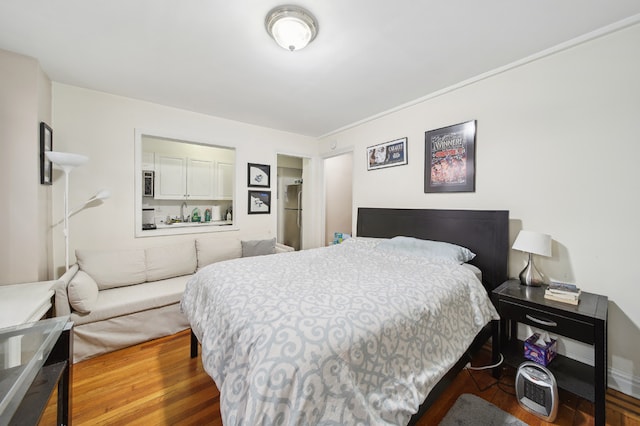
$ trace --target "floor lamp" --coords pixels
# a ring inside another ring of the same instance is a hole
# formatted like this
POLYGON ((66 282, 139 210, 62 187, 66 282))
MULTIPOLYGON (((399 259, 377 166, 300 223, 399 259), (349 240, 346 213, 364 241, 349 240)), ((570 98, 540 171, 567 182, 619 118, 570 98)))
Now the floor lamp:
POLYGON ((69 193, 69 174, 74 168, 84 164, 88 161, 88 157, 79 154, 51 151, 49 151, 45 154, 50 161, 64 172, 65 183, 64 196, 64 228, 63 233, 65 240, 65 263, 66 271, 69 270, 69 193))

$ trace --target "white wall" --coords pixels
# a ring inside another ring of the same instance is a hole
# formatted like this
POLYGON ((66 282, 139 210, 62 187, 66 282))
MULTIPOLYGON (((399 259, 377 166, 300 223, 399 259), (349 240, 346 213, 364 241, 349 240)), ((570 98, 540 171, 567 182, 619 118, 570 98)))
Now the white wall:
MULTIPOLYGON (((247 215, 247 162, 270 164, 274 173, 276 169, 276 152, 284 151, 312 157, 317 155, 317 142, 313 139, 298 135, 250 125, 62 84, 53 83, 53 118, 57 150, 86 154, 90 159, 88 163, 72 171, 70 178, 70 207, 80 204, 101 188, 110 189, 112 196, 101 205, 87 209, 72 217, 70 225, 70 262, 75 261, 74 248, 96 249, 118 247, 142 247, 166 244, 173 241, 193 239, 193 235, 134 238, 134 136, 136 128, 176 138, 236 148, 236 208, 233 216, 239 231, 223 232, 222 236, 259 237, 276 236, 276 215, 247 215)), ((60 274, 64 259, 64 242, 61 229, 57 229, 53 234, 56 275, 60 274)), ((53 215, 55 222, 62 216, 63 185, 60 176, 54 176, 53 215)), ((276 183, 273 175, 271 189, 275 197, 276 183)))
MULTIPOLYGON (((636 245, 640 232, 640 179, 637 172, 640 155, 640 60, 640 25, 636 25, 433 97, 404 109, 327 137, 321 143, 321 152, 330 153, 332 143, 341 148, 354 146, 354 224, 357 207, 455 208, 466 209, 508 209, 511 220, 510 242, 514 240, 518 230, 522 228, 551 234, 554 240, 552 259, 538 259, 538 266, 551 277, 574 281, 586 291, 609 296, 609 346, 610 386, 640 397, 640 318, 636 245), (423 189, 424 157, 424 131, 477 119, 477 177, 475 193, 425 194, 423 189), (366 171, 365 147, 404 136, 408 137, 408 165, 373 171, 366 171)), ((516 277, 526 261, 523 254, 511 251, 509 274, 516 277)))
POLYGON ((334 233, 337 232, 352 234, 352 207, 353 202, 352 191, 353 159, 353 152, 342 154, 324 159, 325 211, 325 245, 330 245, 333 241, 334 233))
MULTIPOLYGON (((51 125, 51 83, 35 59, 0 50, 0 125, 0 199, 0 237, 0 284, 7 284, 46 280, 51 259, 50 227, 51 223, 51 186, 40 184, 40 161, 39 122, 44 121, 51 125)), ((54 131, 54 148, 56 139, 54 131)))

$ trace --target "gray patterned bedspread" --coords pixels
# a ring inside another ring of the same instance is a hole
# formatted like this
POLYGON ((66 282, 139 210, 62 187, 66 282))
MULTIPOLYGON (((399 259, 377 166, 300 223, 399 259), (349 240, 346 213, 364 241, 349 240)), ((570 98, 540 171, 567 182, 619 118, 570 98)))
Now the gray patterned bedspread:
POLYGON ((471 271, 458 265, 375 251, 376 240, 355 238, 339 245, 324 248, 233 260, 211 265, 196 273, 187 285, 182 301, 182 308, 202 346, 203 366, 220 389, 222 418, 225 425, 361 425, 406 424, 435 384, 461 356, 484 325, 498 317, 483 287, 471 271))

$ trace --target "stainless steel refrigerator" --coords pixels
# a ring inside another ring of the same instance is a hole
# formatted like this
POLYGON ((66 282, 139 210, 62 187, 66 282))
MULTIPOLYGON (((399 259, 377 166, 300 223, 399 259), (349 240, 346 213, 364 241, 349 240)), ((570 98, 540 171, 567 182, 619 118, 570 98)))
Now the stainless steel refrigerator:
POLYGON ((294 248, 296 250, 300 250, 301 246, 302 216, 302 184, 294 184, 292 185, 287 185, 286 188, 284 200, 284 244, 294 248))

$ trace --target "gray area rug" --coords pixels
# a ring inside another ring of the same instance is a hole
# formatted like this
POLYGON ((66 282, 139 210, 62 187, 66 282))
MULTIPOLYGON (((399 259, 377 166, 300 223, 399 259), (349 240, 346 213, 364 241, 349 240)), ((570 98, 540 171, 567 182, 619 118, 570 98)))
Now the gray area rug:
POLYGON ((442 426, 497 426, 501 425, 520 426, 528 426, 527 424, 518 419, 479 397, 471 394, 461 394, 439 425, 442 426))

